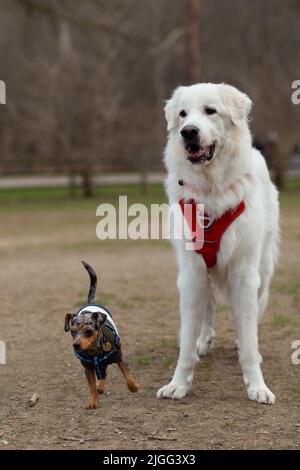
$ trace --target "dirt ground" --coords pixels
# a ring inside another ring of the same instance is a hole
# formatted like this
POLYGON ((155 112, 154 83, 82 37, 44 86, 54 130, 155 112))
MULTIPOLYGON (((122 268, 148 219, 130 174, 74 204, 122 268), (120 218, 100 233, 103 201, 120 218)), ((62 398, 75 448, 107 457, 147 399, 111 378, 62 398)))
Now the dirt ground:
POLYGON ((260 329, 261 351, 264 357, 263 370, 266 381, 278 398, 274 406, 257 404, 247 400, 234 345, 235 334, 231 314, 226 306, 219 306, 215 322, 217 337, 212 352, 197 365, 192 391, 188 397, 178 402, 155 399, 156 390, 170 379, 175 366, 178 352, 177 333, 179 325, 175 259, 171 249, 166 242, 100 242, 95 237, 96 218, 94 209, 66 210, 62 208, 5 210, 1 212, 0 244, 1 268, 0 274, 1 320, 0 339, 7 344, 7 365, 0 365, 0 449, 257 449, 300 448, 300 367, 291 363, 291 342, 300 338, 300 263, 299 258, 300 236, 300 210, 295 205, 282 211, 283 242, 281 261, 272 285, 271 300, 260 329), (110 378, 106 393, 101 398, 101 407, 95 411, 86 411, 84 407, 88 394, 85 378, 79 362, 72 352, 71 337, 63 332, 64 314, 75 310, 84 302, 88 286, 88 278, 80 263, 83 258, 94 266, 100 279, 96 299, 111 310, 121 333, 124 353, 141 388, 138 394, 129 393, 116 366, 110 367, 110 378), (28 408, 28 400, 35 391, 41 396, 34 408, 28 408))

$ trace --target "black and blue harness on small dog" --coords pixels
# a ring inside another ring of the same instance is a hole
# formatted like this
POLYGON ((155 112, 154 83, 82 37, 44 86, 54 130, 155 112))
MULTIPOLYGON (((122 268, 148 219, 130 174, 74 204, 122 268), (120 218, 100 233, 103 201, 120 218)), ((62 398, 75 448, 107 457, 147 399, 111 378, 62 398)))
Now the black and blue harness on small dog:
POLYGON ((77 316, 85 312, 99 312, 106 318, 104 323, 100 327, 102 331, 102 335, 99 338, 96 350, 90 355, 84 352, 74 351, 75 355, 86 369, 94 369, 96 373, 98 380, 103 380, 106 376, 106 369, 109 364, 121 362, 122 358, 122 354, 119 346, 120 339, 118 331, 109 311, 102 306, 94 304, 87 304, 78 311, 77 316))

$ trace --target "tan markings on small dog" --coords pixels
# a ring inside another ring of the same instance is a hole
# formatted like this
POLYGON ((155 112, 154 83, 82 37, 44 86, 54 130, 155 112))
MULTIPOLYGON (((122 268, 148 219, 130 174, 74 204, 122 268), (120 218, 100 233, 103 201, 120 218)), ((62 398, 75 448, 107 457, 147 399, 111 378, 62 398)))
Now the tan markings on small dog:
MULTIPOLYGON (((98 338, 98 333, 95 329, 92 335, 93 336, 88 337, 84 336, 80 336, 80 347, 82 351, 89 349, 93 349, 96 345, 98 338)), ((83 331, 84 333, 84 330, 83 331)))
POLYGON ((122 361, 118 363, 118 365, 124 376, 125 377, 128 389, 133 393, 134 393, 138 392, 139 388, 139 385, 137 384, 136 383, 129 369, 129 368, 128 364, 124 361, 122 359, 122 361))
POLYGON ((91 396, 90 400, 87 405, 85 409, 97 409, 99 405, 99 399, 97 390, 96 385, 96 379, 95 372, 93 369, 89 370, 90 369, 85 369, 85 373, 87 378, 90 390, 91 396))
POLYGON ((98 390, 98 394, 103 394, 105 390, 105 388, 107 384, 108 379, 107 374, 107 368, 106 370, 106 378, 102 380, 99 381, 97 389, 98 390))

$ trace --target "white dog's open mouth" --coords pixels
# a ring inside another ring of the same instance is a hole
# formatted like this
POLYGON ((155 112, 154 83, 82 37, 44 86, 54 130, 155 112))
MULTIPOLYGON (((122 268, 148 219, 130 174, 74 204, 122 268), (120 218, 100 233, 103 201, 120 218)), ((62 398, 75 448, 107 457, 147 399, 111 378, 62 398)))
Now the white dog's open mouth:
POLYGON ((198 163, 202 163, 210 161, 213 158, 215 150, 215 144, 210 145, 205 147, 202 147, 197 144, 191 144, 186 147, 187 153, 187 158, 190 162, 194 164, 198 163))

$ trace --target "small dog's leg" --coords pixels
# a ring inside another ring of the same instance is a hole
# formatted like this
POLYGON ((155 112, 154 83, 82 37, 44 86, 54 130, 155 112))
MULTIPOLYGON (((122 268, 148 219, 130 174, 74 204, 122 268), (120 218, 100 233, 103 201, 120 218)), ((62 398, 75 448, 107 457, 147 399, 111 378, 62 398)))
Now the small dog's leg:
POLYGON ((103 379, 99 381, 97 391, 98 389, 98 394, 103 394, 108 380, 107 375, 107 369, 106 367, 105 374, 105 379, 103 379))
POLYGON ((87 405, 85 409, 94 409, 98 408, 99 404, 99 399, 96 384, 95 370, 93 369, 85 369, 85 374, 87 378, 90 390, 91 396, 90 400, 87 405))
POLYGON ((123 360, 122 361, 118 363, 118 366, 122 372, 126 380, 127 386, 129 390, 133 393, 138 392, 139 388, 138 383, 137 385, 129 369, 129 367, 127 363, 123 360))

